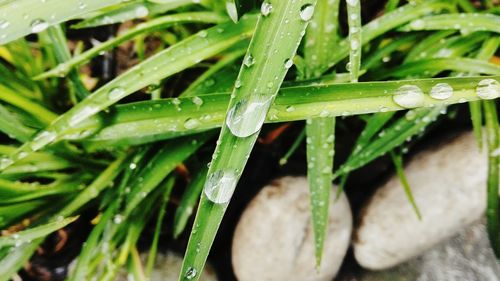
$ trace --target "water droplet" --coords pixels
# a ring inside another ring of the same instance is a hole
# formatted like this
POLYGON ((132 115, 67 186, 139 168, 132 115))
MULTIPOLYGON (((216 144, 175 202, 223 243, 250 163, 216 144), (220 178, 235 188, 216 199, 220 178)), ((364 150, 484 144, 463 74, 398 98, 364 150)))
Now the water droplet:
POLYGON ((476 90, 477 95, 482 99, 487 99, 485 100, 494 99, 500 97, 500 84, 497 80, 493 79, 482 79, 478 84, 476 90))
POLYGON ((188 280, 190 280, 196 277, 197 273, 196 269, 192 267, 189 267, 186 272, 185 275, 188 280))
POLYGON ((41 19, 36 19, 32 21, 30 26, 33 33, 38 33, 45 30, 49 25, 45 20, 41 19))
POLYGON ((263 2, 261 6, 261 13, 263 16, 267 16, 271 13, 273 8, 271 3, 267 2, 263 2))
POLYGON ((219 204, 223 204, 229 202, 231 198, 237 183, 237 176, 234 171, 226 169, 227 170, 218 170, 213 173, 209 175, 206 183, 204 189, 205 194, 209 200, 215 203, 219 204))
POLYGON ((237 89, 241 87, 242 85, 240 80, 239 79, 235 81, 235 88, 237 89))
POLYGON ((135 10, 135 12, 136 16, 140 18, 148 16, 149 12, 148 8, 145 6, 138 6, 135 10))
POLYGON ((243 64, 247 67, 251 67, 255 62, 255 61, 254 57, 250 54, 248 54, 245 58, 243 64))
POLYGON ((9 21, 0 19, 0 29, 6 29, 9 25, 10 27, 10 23, 9 21))
POLYGON ((414 85, 402 85, 396 92, 393 96, 393 101, 400 106, 406 108, 413 108, 418 107, 422 105, 424 101, 424 95, 421 89, 414 85))
POLYGON ((69 122, 70 126, 73 126, 77 124, 87 118, 99 112, 100 110, 101 109, 97 106, 92 105, 88 105, 78 111, 71 117, 69 122))
POLYGON ((300 17, 303 21, 307 21, 311 20, 312 17, 314 13, 314 6, 311 4, 305 4, 307 5, 303 5, 300 10, 300 17))
POLYGON ((412 29, 419 30, 423 29, 425 27, 425 23, 424 20, 420 19, 419 19, 412 21, 410 24, 410 26, 412 29))
POLYGON ((267 112, 271 104, 272 98, 267 99, 262 101, 250 101, 246 100, 238 101, 228 112, 226 120, 226 124, 232 133, 234 135, 238 137, 246 137, 250 136, 259 131, 261 127, 264 122, 267 112))
POLYGON ((137 164, 132 162, 131 164, 130 162, 129 169, 133 170, 137 168, 137 164))
POLYGON ((11 159, 6 157, 0 159, 0 169, 2 170, 13 164, 15 162, 11 159))
POLYGON ((36 151, 49 144, 53 142, 56 138, 56 133, 51 131, 44 131, 40 133, 33 139, 33 141, 31 145, 31 150, 36 151))
POLYGON ((184 123, 184 127, 187 129, 194 129, 200 126, 200 121, 198 119, 192 118, 188 118, 184 123))
POLYGON ((284 65, 285 69, 288 69, 292 67, 293 65, 293 61, 292 59, 288 59, 286 60, 284 65))
POLYGON ((123 215, 118 215, 120 214, 116 215, 113 218, 113 222, 116 224, 120 224, 122 223, 124 218, 123 215))
POLYGON ((234 1, 228 0, 226 2, 226 9, 228 14, 233 22, 238 22, 238 14, 236 5, 234 1))
POLYGON ((356 50, 359 49, 360 45, 360 44, 359 40, 358 40, 354 38, 355 39, 350 40, 350 46, 352 50, 356 50))
POLYGON ((358 0, 346 0, 347 4, 349 4, 351 6, 356 6, 358 4, 358 0))
POLYGON ((432 87, 432 88, 430 92, 430 96, 435 99, 442 100, 444 100, 450 98, 453 94, 453 89, 449 84, 445 83, 439 83, 432 87))
POLYGON ((287 106, 286 109, 287 112, 291 112, 295 111, 295 107, 293 106, 287 106))
POLYGON ((120 87, 116 87, 116 88, 111 89, 108 94, 108 99, 111 100, 118 100, 122 98, 123 98, 126 93, 124 89, 120 87))
POLYGON ((192 98, 192 102, 197 106, 199 107, 203 105, 203 100, 199 97, 197 96, 192 98))

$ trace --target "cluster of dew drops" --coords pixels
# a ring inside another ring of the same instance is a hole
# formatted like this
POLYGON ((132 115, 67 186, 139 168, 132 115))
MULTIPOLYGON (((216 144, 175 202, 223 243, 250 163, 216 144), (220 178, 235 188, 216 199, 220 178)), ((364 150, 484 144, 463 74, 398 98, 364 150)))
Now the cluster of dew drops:
MULTIPOLYGON (((425 101, 425 96, 422 90, 417 85, 405 84, 397 89, 393 97, 393 101, 398 105, 404 108, 414 108, 423 106, 425 101)), ((476 89, 476 95, 481 99, 487 100, 499 98, 500 96, 500 83, 496 80, 489 77, 478 82, 476 89)), ((454 93, 453 87, 447 83, 438 83, 431 88, 429 95, 431 98, 444 101, 452 97, 454 93)), ((464 102, 467 100, 460 100, 464 102)))

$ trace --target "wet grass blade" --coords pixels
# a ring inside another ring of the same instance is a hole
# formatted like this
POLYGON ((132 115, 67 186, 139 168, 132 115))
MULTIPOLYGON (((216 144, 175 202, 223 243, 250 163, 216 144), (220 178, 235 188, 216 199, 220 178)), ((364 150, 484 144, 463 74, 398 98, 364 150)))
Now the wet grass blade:
MULTIPOLYGON (((394 111, 408 109, 395 103, 393 97, 402 85, 414 85, 420 88, 424 94, 422 106, 427 107, 481 100, 475 91, 479 82, 484 79, 494 79, 499 81, 500 76, 489 77, 467 77, 428 79, 407 80, 383 82, 370 82, 331 84, 320 84, 312 86, 304 86, 283 88, 272 106, 266 119, 268 123, 295 121, 328 116, 332 117, 394 111), (439 83, 446 83, 453 87, 454 93, 450 98, 443 100, 434 99, 428 95, 433 87, 439 83), (294 110, 290 111, 291 106, 294 110)), ((191 134, 220 127, 224 120, 225 112, 230 98, 229 94, 214 94, 203 96, 203 105, 199 106, 193 102, 191 97, 165 100, 140 102, 118 106, 112 111, 100 117, 89 118, 84 125, 86 129, 96 130, 101 127, 100 118, 111 120, 107 126, 103 128, 96 134, 85 140, 89 146, 100 147, 106 147, 110 145, 122 145, 144 143, 156 140, 172 138, 180 135, 191 134)))
POLYGON ((460 14, 447 14, 430 16, 415 20, 400 29, 401 31, 440 30, 458 30, 464 33, 469 33, 479 31, 488 31, 500 33, 500 16, 489 14, 475 14, 469 13, 467 14, 464 13, 460 14))
POLYGON ((55 77, 64 76, 74 68, 80 66, 94 57, 105 51, 109 50, 139 35, 159 30, 176 24, 192 22, 205 23, 219 23, 228 19, 216 13, 206 12, 188 12, 164 16, 139 24, 131 29, 84 52, 71 58, 68 58, 66 62, 60 64, 55 68, 35 77, 35 79, 43 79, 49 77, 55 77))
POLYGON ((26 143, 10 157, 10 161, 4 161, 0 168, 2 170, 11 164, 36 151, 41 149, 68 134, 74 126, 101 111, 116 103, 123 98, 140 89, 185 69, 232 46, 253 32, 255 17, 246 17, 237 24, 225 23, 200 32, 159 53, 129 70, 100 88, 87 98, 79 103, 52 123, 49 127, 39 133, 30 141, 26 143))
POLYGON ((99 0, 87 0, 83 2, 79 0, 51 1, 29 0, 19 0, 8 2, 0 6, 0 22, 3 28, 0 34, 0 45, 5 44, 14 40, 22 37, 31 33, 36 33, 42 31, 48 27, 96 10, 122 2, 122 0, 109 0, 105 1, 99 0))
POLYGON ((72 217, 70 218, 66 218, 60 221, 53 222, 31 228, 5 236, 0 237, 0 249, 2 248, 11 246, 18 247, 23 244, 30 243, 30 241, 46 236, 53 232, 58 230, 75 221, 78 217, 72 217))
MULTIPOLYGON (((333 177, 334 140, 335 134, 335 119, 330 117, 307 120, 306 125, 307 162, 308 168, 307 172, 310 194, 310 201, 312 222, 314 233, 315 247, 316 267, 320 269, 326 231, 329 218, 328 214, 331 188, 333 177)), ((330 56, 330 50, 334 48, 338 38, 338 18, 340 1, 318 0, 316 7, 316 11, 309 26, 306 31, 304 55, 305 63, 306 78, 319 78, 328 67, 327 63, 330 56)), ((295 109, 290 106, 289 110, 295 109)))
POLYGON ((396 169, 397 174, 400 179, 401 185, 402 185, 406 195, 416 215, 419 220, 422 220, 421 212, 420 211, 413 196, 411 188, 405 175, 402 156, 401 154, 397 154, 393 151, 391 151, 390 155, 396 169))
POLYGON ((174 221, 174 228, 173 232, 174 238, 177 238, 184 230, 188 222, 189 218, 192 214, 196 204, 202 192, 208 170, 208 168, 202 168, 196 175, 192 181, 188 185, 182 197, 178 207, 175 214, 174 221))
POLYGON ((362 48, 361 47, 362 38, 361 27, 361 7, 360 0, 346 0, 347 4, 347 11, 349 31, 349 62, 348 69, 351 75, 351 82, 357 82, 358 80, 359 72, 361 61, 362 48))
POLYGON ((488 167, 487 194, 488 194, 486 215, 487 217, 487 229, 491 245, 497 257, 500 257, 500 217, 499 188, 499 176, 500 157, 498 154, 498 150, 500 146, 500 138, 498 118, 495 102, 491 101, 488 101, 484 103, 487 138, 488 140, 488 167))
POLYGON ((229 104, 229 108, 210 167, 193 229, 190 237, 179 280, 198 280, 205 263, 219 225, 249 156, 268 111, 279 89, 303 35, 308 22, 313 15, 315 1, 298 0, 298 1, 267 1, 262 4, 261 13, 255 32, 244 60, 229 104))
POLYGON ((141 1, 126 3, 97 12, 97 14, 87 18, 86 19, 70 27, 77 29, 95 27, 104 25, 108 25, 138 18, 144 18, 148 16, 152 16, 193 3, 193 0, 172 0, 165 4, 157 4, 141 1))

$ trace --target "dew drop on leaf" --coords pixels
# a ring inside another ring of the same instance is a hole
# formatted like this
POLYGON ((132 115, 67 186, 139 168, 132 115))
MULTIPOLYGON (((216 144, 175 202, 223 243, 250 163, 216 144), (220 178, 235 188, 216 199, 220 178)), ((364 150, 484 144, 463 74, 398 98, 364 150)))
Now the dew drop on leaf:
POLYGON ((111 89, 108 94, 108 99, 113 101, 121 99, 125 95, 125 91, 124 89, 120 87, 116 87, 116 88, 111 89))
POLYGON ((31 22, 31 31, 34 33, 38 33, 47 29, 49 25, 45 20, 41 19, 35 19, 35 20, 31 22))
POLYGON ((237 182, 237 176, 235 172, 228 169, 218 170, 209 175, 204 187, 204 192, 208 199, 214 203, 219 204, 223 204, 229 202, 232 196, 236 186, 237 182))
POLYGON ((292 67, 293 65, 293 60, 291 59, 287 59, 285 62, 284 67, 285 65, 285 69, 288 69, 292 67))
POLYGON ((200 123, 198 119, 193 118, 189 118, 185 121, 184 126, 187 129, 194 129, 198 127, 199 127, 200 123))
POLYGON ((190 280, 196 277, 197 273, 196 269, 192 267, 189 267, 186 272, 185 275, 188 280, 190 280))
POLYGON ((255 58, 250 54, 248 54, 245 58, 243 63, 246 67, 250 67, 255 64, 255 58))
POLYGON ((413 108, 418 107, 422 105, 424 101, 424 95, 421 89, 414 85, 402 85, 396 92, 393 96, 393 101, 400 106, 406 108, 413 108))
POLYGON ((311 20, 312 17, 314 13, 314 6, 311 4, 305 4, 307 5, 302 6, 300 10, 300 17, 303 21, 307 21, 311 20))
POLYGON ((136 16, 140 18, 148 16, 149 12, 148 8, 146 6, 140 5, 142 6, 138 6, 135 10, 135 12, 136 16))
POLYGON ((267 16, 271 13, 273 8, 271 3, 270 3, 266 1, 262 3, 261 8, 261 13, 263 16, 267 16))
POLYGON ((439 83, 432 87, 432 88, 430 92, 430 96, 435 99, 440 100, 444 100, 450 98, 453 94, 453 89, 449 84, 445 83, 439 83))
POLYGON ((239 101, 231 107, 227 115, 226 124, 233 135, 241 138, 250 136, 259 131, 265 119, 267 111, 270 106, 272 98, 267 98, 266 100, 260 101, 251 101, 245 100, 239 101))
POLYGON ((52 131, 43 131, 37 135, 33 140, 32 144, 31 145, 31 150, 36 151, 49 144, 53 142, 56 138, 56 133, 52 131))
POLYGON ((10 22, 6 20, 0 19, 0 29, 6 29, 9 25, 10 27, 10 22))
POLYGON ((477 95, 482 99, 487 99, 485 100, 494 99, 500 97, 500 84, 497 80, 493 79, 482 79, 478 84, 476 90, 477 95))

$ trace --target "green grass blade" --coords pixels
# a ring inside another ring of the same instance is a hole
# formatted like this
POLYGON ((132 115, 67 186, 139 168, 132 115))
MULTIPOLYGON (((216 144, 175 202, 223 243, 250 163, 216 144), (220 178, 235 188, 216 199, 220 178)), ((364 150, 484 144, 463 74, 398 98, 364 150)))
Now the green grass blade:
POLYGON ((229 108, 209 170, 202 197, 189 242, 179 280, 198 280, 205 263, 219 225, 228 204, 269 109, 280 87, 303 35, 308 22, 313 15, 315 1, 296 0, 298 1, 278 1, 264 2, 256 29, 243 63, 230 101, 229 108))
POLYGON ((13 112, 9 111, 6 107, 0 104, 0 131, 20 141, 20 142, 24 142, 28 140, 36 131, 26 126, 15 116, 13 112))
POLYGON ((404 63, 418 60, 427 58, 429 54, 427 51, 432 48, 433 48, 443 40, 456 32, 453 30, 446 30, 442 31, 435 32, 424 38, 409 51, 405 58, 404 63))
MULTIPOLYGON (((328 116, 332 117, 394 111, 408 109, 395 103, 393 97, 402 85, 414 85, 420 88, 424 94, 421 106, 427 107, 481 100, 476 91, 476 87, 481 80, 490 78, 499 81, 500 76, 468 77, 408 80, 383 82, 369 82, 334 84, 320 84, 312 86, 304 86, 283 88, 272 106, 266 119, 268 123, 295 121, 328 116), (432 87, 439 83, 447 83, 454 89, 453 95, 445 100, 432 99, 429 95, 432 87)), ((103 148, 109 145, 119 145, 144 143, 155 140, 172 138, 181 135, 190 134, 220 127, 224 120, 225 112, 230 98, 228 94, 204 95, 202 107, 193 103, 191 98, 168 99, 164 100, 141 102, 117 106, 112 112, 104 114, 100 117, 89 118, 84 125, 86 129, 97 129, 101 127, 99 118, 110 120, 109 124, 86 141, 90 145, 103 148), (150 108, 156 109, 151 112, 150 108)))
POLYGON ((174 238, 177 238, 184 230, 188 222, 189 218, 192 214, 196 204, 202 192, 208 170, 208 168, 204 168, 197 172, 197 173, 193 180, 189 184, 186 189, 176 210, 174 221, 174 228, 173 232, 174 238))
POLYGON ((436 72, 440 72, 448 70, 487 74, 488 75, 496 75, 500 74, 500 66, 480 60, 467 58, 434 58, 432 59, 428 59, 412 62, 396 67, 381 74, 376 77, 378 79, 382 79, 390 77, 395 77, 400 78, 409 76, 415 73, 436 72))
POLYGON ((447 14, 430 16, 415 20, 401 28, 400 31, 441 30, 458 30, 464 33, 469 33, 479 31, 488 31, 500 33, 500 16, 489 14, 481 14, 464 13, 460 14, 447 14))
POLYGON ((185 69, 228 48, 238 42, 244 39, 253 32, 255 17, 246 17, 237 24, 225 23, 200 32, 161 52, 131 69, 100 88, 87 98, 62 115, 47 128, 25 144, 11 156, 11 161, 4 161, 4 165, 0 165, 0 171, 14 162, 19 160, 33 152, 41 149, 70 132, 72 127, 96 114, 136 91, 144 87, 185 69))
MULTIPOLYGON (((307 176, 309 185, 313 231, 314 229, 316 267, 320 269, 326 231, 329 218, 328 214, 330 198, 330 192, 333 178, 332 169, 333 169, 335 126, 335 119, 330 117, 307 120, 306 125, 307 160, 308 166, 307 176)), ((305 61, 306 78, 319 78, 328 67, 327 63, 330 56, 330 51, 334 48, 338 38, 338 18, 340 1, 319 0, 316 7, 316 11, 311 22, 306 31, 304 55, 305 61)), ((358 29, 356 32, 360 33, 358 29)))
POLYGON ((417 205, 415 200, 410 186, 404 172, 403 161, 402 156, 403 155, 394 153, 394 151, 391 151, 390 155, 396 169, 396 172, 399 178, 409 202, 412 206, 416 215, 419 220, 423 220, 422 219, 421 213, 417 205))
POLYGON ((70 27, 77 29, 94 27, 124 22, 124 21, 156 15, 162 13, 187 5, 192 4, 193 0, 174 0, 162 5, 145 2, 143 1, 128 3, 124 3, 124 5, 119 5, 110 9, 106 9, 101 12, 99 12, 95 15, 84 20, 70 27))
POLYGON ((279 160, 279 164, 282 166, 286 165, 288 161, 289 158, 295 153, 306 137, 306 131, 304 128, 299 135, 297 137, 293 143, 290 148, 283 157, 279 160))
POLYGON ((14 40, 22 37, 31 33, 36 33, 42 31, 48 27, 96 10, 115 4, 119 3, 123 0, 109 0, 105 1, 99 0, 87 0, 83 2, 79 0, 51 1, 29 0, 16 0, 0 6, 0 18, 3 26, 6 26, 0 35, 0 45, 5 44, 14 40))
POLYGON ((484 102, 485 116, 488 144, 488 167, 487 194, 488 194, 486 215, 487 217, 487 229, 491 245, 497 257, 500 257, 500 217, 499 188, 499 176, 500 157, 498 154, 498 150, 500 146, 500 138, 498 118, 495 102, 491 101, 484 102))
MULTIPOLYGON (((416 34, 408 34, 408 35, 397 38, 388 43, 382 47, 376 50, 371 54, 367 56, 363 59, 362 68, 365 69, 370 69, 378 67, 389 61, 391 58, 391 54, 396 51, 402 48, 409 46, 413 46, 415 41, 420 37, 416 34)), ((413 50, 414 48, 410 49, 413 50)))
POLYGON ((31 228, 6 236, 0 237, 0 249, 2 248, 11 246, 18 247, 23 244, 30 243, 30 241, 46 236, 53 232, 58 230, 75 221, 78 217, 72 217, 70 218, 66 218, 60 221, 53 222, 31 228))
MULTIPOLYGON (((362 41, 360 45, 360 48, 375 38, 389 31, 415 19, 416 19, 434 12, 438 12, 446 9, 451 10, 455 7, 451 4, 444 1, 436 0, 431 0, 429 1, 425 1, 416 5, 410 4, 403 6, 372 21, 364 26, 361 31, 362 41)), ((348 39, 345 39, 340 42, 338 47, 331 57, 329 65, 333 66, 348 56, 350 48, 348 39)))
POLYGON ((69 59, 65 62, 60 64, 55 68, 35 77, 35 79, 41 79, 51 77, 64 76, 71 70, 76 67, 80 66, 94 57, 105 51, 109 50, 139 35, 163 29, 176 24, 192 22, 205 23, 219 23, 224 21, 227 19, 219 14, 208 12, 189 12, 163 16, 138 25, 125 32, 90 49, 69 59))
POLYGON ((349 36, 349 62, 348 69, 351 75, 351 82, 357 82, 358 80, 360 64, 361 64, 361 57, 362 51, 361 44, 362 40, 361 25, 361 7, 360 0, 347 0, 347 12, 348 16, 349 36))

